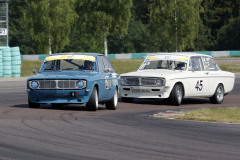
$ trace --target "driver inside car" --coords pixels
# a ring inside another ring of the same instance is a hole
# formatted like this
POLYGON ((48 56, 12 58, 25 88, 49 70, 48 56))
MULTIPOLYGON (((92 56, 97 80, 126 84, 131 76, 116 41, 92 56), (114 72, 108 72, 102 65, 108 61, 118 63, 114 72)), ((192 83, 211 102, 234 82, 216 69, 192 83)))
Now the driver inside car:
POLYGON ((84 69, 87 70, 93 70, 93 63, 90 61, 86 60, 84 63, 84 69))

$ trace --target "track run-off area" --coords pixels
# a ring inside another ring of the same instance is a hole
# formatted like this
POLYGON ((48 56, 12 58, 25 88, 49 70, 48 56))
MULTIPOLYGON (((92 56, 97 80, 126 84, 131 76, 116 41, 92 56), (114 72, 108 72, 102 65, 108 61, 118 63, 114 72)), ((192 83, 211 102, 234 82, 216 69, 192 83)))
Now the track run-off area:
POLYGON ((34 109, 28 108, 26 88, 26 78, 6 78, 0 79, 0 159, 13 160, 114 160, 135 160, 184 159, 214 159, 223 160, 227 159, 236 160, 240 158, 240 124, 234 124, 216 123, 174 120, 150 117, 149 115, 162 111, 211 107, 223 107, 240 106, 240 74, 236 74, 236 78, 234 90, 229 94, 225 96, 223 103, 219 105, 211 104, 208 99, 184 99, 182 106, 174 106, 167 104, 161 100, 136 100, 132 103, 124 103, 120 101, 116 111, 106 110, 104 105, 100 105, 99 111, 94 112, 86 110, 85 105, 65 105, 61 108, 52 108, 50 104, 41 105, 41 109, 34 109))

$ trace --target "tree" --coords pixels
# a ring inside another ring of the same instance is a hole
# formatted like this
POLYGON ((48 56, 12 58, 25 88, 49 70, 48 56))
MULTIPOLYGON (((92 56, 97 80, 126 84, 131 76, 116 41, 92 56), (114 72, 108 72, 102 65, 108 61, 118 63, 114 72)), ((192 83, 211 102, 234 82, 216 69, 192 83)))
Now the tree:
POLYGON ((182 51, 190 48, 194 48, 194 41, 198 35, 200 19, 199 15, 199 11, 201 0, 151 0, 150 9, 150 28, 152 36, 161 36, 160 44, 163 51, 182 51))
POLYGON ((31 42, 32 42, 30 35, 29 37, 29 32, 26 27, 25 24, 23 16, 24 12, 25 9, 26 11, 26 5, 27 7, 26 1, 22 0, 15 0, 9 2, 9 46, 19 46, 21 50, 21 54, 34 54, 33 46, 31 42))
POLYGON ((77 16, 74 10, 74 6, 75 0, 26 0, 27 4, 27 8, 24 13, 24 18, 30 34, 36 49, 38 53, 44 53, 44 54, 48 53, 49 46, 51 45, 54 52, 58 52, 63 50, 65 46, 69 44, 69 36, 71 33, 71 29, 74 22, 77 16))
POLYGON ((239 42, 240 40, 240 32, 239 34, 240 26, 240 17, 239 17, 231 21, 230 22, 230 23, 224 26, 219 30, 217 40, 217 48, 220 50, 240 50, 239 42))
POLYGON ((219 49, 217 47, 217 36, 219 31, 222 27, 226 25, 231 21, 239 16, 240 10, 240 0, 203 0, 202 3, 202 7, 204 11, 204 12, 201 13, 201 18, 204 26, 206 27, 210 34, 208 39, 209 43, 208 42, 209 46, 207 47, 206 45, 206 49, 213 50, 219 49))
POLYGON ((97 36, 101 35, 103 37, 104 45, 104 52, 106 56, 108 52, 107 48, 107 38, 110 33, 121 37, 125 34, 127 33, 128 26, 129 20, 131 15, 130 10, 132 6, 132 0, 80 0, 82 1, 78 1, 77 7, 79 12, 78 11, 79 18, 81 25, 87 33, 91 33, 97 36))
POLYGON ((151 40, 149 31, 147 27, 149 22, 148 10, 149 0, 140 0, 142 1, 137 0, 133 0, 133 5, 131 9, 131 17, 129 22, 128 33, 122 37, 120 37, 110 34, 109 39, 109 52, 112 53, 134 53, 147 52, 151 44, 149 44, 150 40, 151 40))

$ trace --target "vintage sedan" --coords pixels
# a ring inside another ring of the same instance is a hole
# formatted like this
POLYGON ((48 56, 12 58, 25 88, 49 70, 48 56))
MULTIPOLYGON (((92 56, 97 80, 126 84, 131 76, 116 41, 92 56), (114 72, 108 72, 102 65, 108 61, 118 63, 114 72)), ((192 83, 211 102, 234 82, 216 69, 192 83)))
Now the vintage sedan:
POLYGON ((41 66, 37 74, 27 79, 27 88, 29 108, 33 108, 40 107, 40 104, 51 103, 55 107, 59 106, 63 104, 79 104, 86 103, 87 108, 94 111, 98 109, 98 103, 105 103, 107 109, 116 110, 118 101, 119 76, 114 70, 108 58, 102 54, 86 53, 63 53, 61 54, 54 54, 46 57, 41 66))
POLYGON ((191 53, 164 53, 158 54, 149 55, 137 71, 124 74, 121 75, 120 81, 121 85, 120 90, 122 101, 129 102, 133 100, 133 98, 167 98, 175 105, 181 105, 183 97, 208 97, 212 103, 218 104, 222 103, 225 95, 232 91, 234 86, 235 76, 233 73, 222 71, 211 56, 201 54, 191 53))

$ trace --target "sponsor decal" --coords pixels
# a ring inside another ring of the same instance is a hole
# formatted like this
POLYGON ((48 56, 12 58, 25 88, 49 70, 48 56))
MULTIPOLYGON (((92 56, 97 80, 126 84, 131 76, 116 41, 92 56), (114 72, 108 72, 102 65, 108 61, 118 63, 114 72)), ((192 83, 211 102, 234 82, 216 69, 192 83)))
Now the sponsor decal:
POLYGON ((111 87, 111 81, 108 75, 107 77, 106 75, 105 80, 105 89, 110 89, 111 87))
POLYGON ((95 62, 96 61, 94 56, 88 55, 75 55, 69 54, 67 55, 58 55, 50 56, 46 57, 45 61, 62 60, 65 59, 75 59, 86 60, 95 62))

